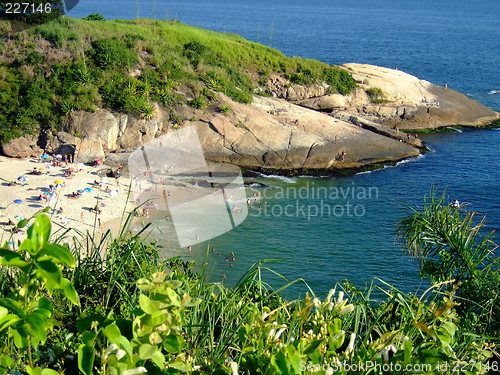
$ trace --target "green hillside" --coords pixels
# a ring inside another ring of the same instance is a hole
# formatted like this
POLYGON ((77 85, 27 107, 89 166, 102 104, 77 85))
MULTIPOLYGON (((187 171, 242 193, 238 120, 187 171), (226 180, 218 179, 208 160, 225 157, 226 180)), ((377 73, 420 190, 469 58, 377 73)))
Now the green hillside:
POLYGON ((201 108, 216 97, 214 91, 223 92, 237 102, 250 103, 254 94, 266 95, 265 87, 269 74, 275 72, 287 78, 293 83, 309 84, 324 80, 329 84, 331 92, 349 93, 356 85, 351 76, 343 70, 318 61, 286 56, 276 50, 247 40, 237 35, 217 33, 182 24, 176 21, 155 21, 146 19, 130 21, 117 20, 111 21, 83 20, 64 17, 20 32, 13 31, 9 21, 0 21, 1 48, 0 61, 0 142, 28 133, 36 133, 43 129, 57 130, 63 116, 75 110, 94 111, 100 107, 128 112, 147 118, 154 115, 153 101, 161 103, 171 110, 172 123, 176 121, 174 106, 185 101, 185 92, 190 92, 196 98, 187 104, 201 108))

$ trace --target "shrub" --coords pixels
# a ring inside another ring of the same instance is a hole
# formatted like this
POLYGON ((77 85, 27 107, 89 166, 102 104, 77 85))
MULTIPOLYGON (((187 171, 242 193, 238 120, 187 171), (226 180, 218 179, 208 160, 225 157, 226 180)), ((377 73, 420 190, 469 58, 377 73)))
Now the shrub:
POLYGON ((137 55, 135 52, 128 48, 126 44, 116 39, 104 38, 92 42, 92 50, 90 50, 89 54, 97 66, 104 69, 118 68, 129 67, 137 61, 137 55))
POLYGON ((91 14, 83 18, 84 20, 93 21, 104 21, 105 19, 105 17, 103 15, 99 14, 91 14))
POLYGON ((28 65, 40 64, 44 62, 44 57, 39 53, 35 51, 31 51, 26 58, 25 63, 30 64, 28 65))
POLYGON ((201 96, 187 102, 188 105, 193 108, 202 109, 207 107, 207 101, 205 97, 201 96))
POLYGON ((217 94, 206 87, 204 89, 203 87, 202 93, 207 99, 211 101, 215 101, 218 100, 218 96, 217 94))
POLYGON ((222 105, 218 107, 218 111, 221 113, 226 114, 230 113, 232 110, 231 106, 227 105, 222 105))
POLYGON ((478 213, 471 211, 466 211, 465 207, 454 207, 446 202, 446 192, 439 196, 434 188, 428 197, 424 198, 423 210, 410 209, 410 215, 399 223, 399 234, 404 240, 404 245, 408 252, 418 260, 421 266, 421 277, 430 279, 432 283, 449 283, 450 289, 460 286, 458 294, 462 299, 460 310, 477 312, 480 318, 477 324, 482 326, 486 334, 495 335, 500 328, 500 296, 498 292, 500 285, 500 258, 494 255, 494 251, 499 246, 495 243, 494 232, 485 234, 481 232, 485 224, 485 217, 477 219, 478 213))
POLYGON ((373 87, 366 90, 367 94, 373 97, 379 98, 384 96, 383 90, 381 88, 375 87, 373 87))
POLYGON ((346 95, 356 88, 357 85, 351 74, 344 70, 336 67, 329 67, 325 68, 321 74, 321 78, 330 85, 330 92, 337 92, 346 95))

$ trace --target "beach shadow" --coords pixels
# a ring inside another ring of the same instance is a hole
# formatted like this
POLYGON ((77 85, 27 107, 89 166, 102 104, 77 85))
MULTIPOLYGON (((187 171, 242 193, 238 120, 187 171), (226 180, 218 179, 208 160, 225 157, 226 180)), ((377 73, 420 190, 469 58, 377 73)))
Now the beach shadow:
POLYGON ((29 204, 28 207, 37 208, 43 208, 44 206, 40 204, 29 204))

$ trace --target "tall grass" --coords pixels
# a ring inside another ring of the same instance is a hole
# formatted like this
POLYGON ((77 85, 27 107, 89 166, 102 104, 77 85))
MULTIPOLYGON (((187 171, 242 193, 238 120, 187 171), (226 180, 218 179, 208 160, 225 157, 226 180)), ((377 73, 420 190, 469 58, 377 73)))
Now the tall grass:
MULTIPOLYGON (((79 294, 80 304, 76 305, 59 295, 51 295, 51 300, 57 308, 50 326, 54 327, 44 343, 30 359, 30 363, 74 373, 77 366, 86 373, 107 373, 144 368, 153 372, 170 365, 190 373, 297 374, 304 372, 301 363, 314 365, 371 361, 380 364, 429 364, 433 367, 426 373, 452 373, 453 363, 475 363, 469 369, 472 374, 486 374, 485 361, 495 354, 491 341, 496 338, 486 336, 484 328, 495 321, 485 319, 484 301, 499 294, 496 290, 483 289, 482 310, 467 311, 459 306, 473 297, 461 294, 461 285, 447 280, 437 283, 420 295, 404 293, 381 280, 375 280, 363 291, 350 284, 335 285, 326 298, 320 299, 303 279, 291 281, 273 271, 271 261, 262 261, 253 265, 232 288, 205 280, 205 270, 193 272, 193 263, 176 258, 160 260, 155 242, 147 239, 148 226, 134 235, 130 230, 131 214, 125 219, 119 238, 112 239, 109 231, 99 240, 75 234, 71 245, 76 262, 73 268, 65 267, 64 273, 79 294), (281 297, 287 288, 296 283, 303 283, 309 292, 304 299, 287 299, 281 297), (264 272, 271 272, 283 281, 282 286, 275 289, 266 283, 264 272), (82 366, 82 356, 90 357, 95 355, 90 368, 82 366), (148 294, 148 288, 166 288, 164 294, 148 294), (150 323, 153 337, 137 336, 137 332, 147 331, 150 323), (436 365, 447 363, 450 371, 438 371, 436 365), (149 361, 152 346, 160 351, 149 361), (107 358, 115 353, 117 362, 109 362, 107 358), (166 340, 164 345, 157 345, 162 336, 166 340), (374 299, 381 292, 386 298, 374 299), (119 357, 116 350, 124 351, 119 357)), ((2 297, 16 292, 20 280, 12 267, 12 254, 2 249, 0 254, 0 313, 4 317, 9 306, 2 297)), ((9 331, 0 323, 0 344, 0 368, 5 368, 4 363, 13 363, 11 370, 24 370, 23 358, 16 362, 1 362, 14 348, 9 331)), ((437 215, 448 208, 437 200, 426 207, 438 207, 437 215)), ((67 243, 69 238, 56 235, 55 241, 67 243)), ((424 241, 434 237, 423 234, 418 239, 424 241)), ((410 231, 405 236, 413 244, 410 231)), ((43 295, 43 283, 37 295, 43 295)))

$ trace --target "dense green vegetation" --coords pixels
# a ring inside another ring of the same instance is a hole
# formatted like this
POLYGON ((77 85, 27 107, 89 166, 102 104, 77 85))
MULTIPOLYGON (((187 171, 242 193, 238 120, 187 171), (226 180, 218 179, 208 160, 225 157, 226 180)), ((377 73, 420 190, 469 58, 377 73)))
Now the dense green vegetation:
POLYGON ((357 85, 347 71, 317 61, 285 56, 272 48, 248 41, 238 35, 216 33, 170 21, 137 20, 133 21, 105 21, 96 14, 82 20, 63 17, 18 33, 8 21, 0 21, 1 50, 0 59, 0 141, 5 142, 12 138, 42 129, 58 130, 63 116, 75 110, 93 111, 102 107, 128 112, 147 118, 154 115, 153 102, 162 103, 175 116, 175 106, 189 100, 197 108, 203 108, 205 103, 214 100, 213 92, 222 92, 237 102, 250 103, 254 93, 266 94, 266 86, 269 74, 276 73, 289 78, 292 83, 308 84, 323 81, 330 85, 330 91, 346 94, 357 85))
POLYGON ((431 374, 483 374, 498 371, 498 356, 494 344, 498 339, 500 277, 498 273, 498 260, 491 252, 495 247, 492 234, 481 234, 483 220, 477 221, 474 213, 450 206, 433 192, 425 202, 422 210, 414 210, 400 223, 399 232, 407 247, 422 263, 422 275, 430 277, 433 286, 420 295, 405 294, 379 280, 363 292, 346 282, 321 299, 312 292, 303 299, 285 300, 279 294, 292 283, 285 280, 283 287, 274 290, 262 280, 268 267, 266 261, 254 265, 233 288, 229 289, 222 284, 205 281, 204 274, 193 272, 192 264, 176 259, 163 261, 158 258, 156 246, 123 229, 117 240, 94 243, 91 237, 51 232, 50 219, 43 214, 18 224, 21 228, 31 223, 25 239, 16 251, 5 246, 0 249, 0 369, 17 373, 40 374, 132 374, 147 373, 237 374, 361 373, 384 374, 420 373, 431 374), (377 288, 386 295, 386 300, 376 301, 370 297, 377 288))

